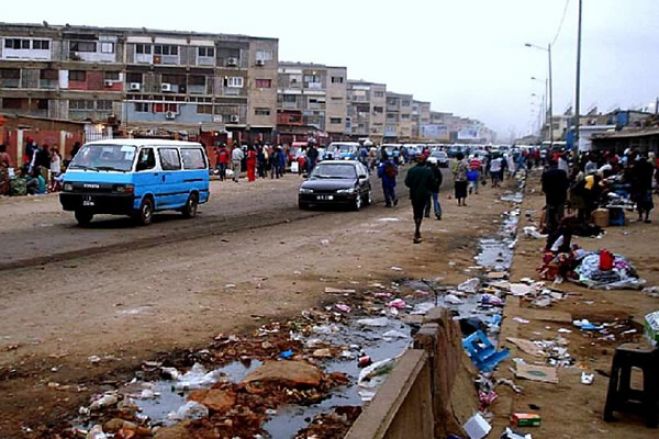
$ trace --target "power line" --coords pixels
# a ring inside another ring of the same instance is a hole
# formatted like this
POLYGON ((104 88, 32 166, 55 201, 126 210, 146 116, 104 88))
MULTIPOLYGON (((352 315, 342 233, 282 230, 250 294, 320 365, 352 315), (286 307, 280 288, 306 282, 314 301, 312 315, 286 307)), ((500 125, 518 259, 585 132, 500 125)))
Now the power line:
POLYGON ((553 46, 558 38, 562 29, 563 24, 565 20, 567 11, 570 1, 571 0, 566 0, 561 19, 556 33, 552 41, 551 45, 553 46))

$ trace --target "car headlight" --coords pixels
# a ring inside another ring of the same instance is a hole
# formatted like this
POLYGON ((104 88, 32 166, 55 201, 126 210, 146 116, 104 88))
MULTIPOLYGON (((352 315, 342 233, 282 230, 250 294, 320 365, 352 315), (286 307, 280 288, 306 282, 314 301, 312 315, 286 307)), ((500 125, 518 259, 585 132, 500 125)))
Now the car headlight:
POLYGON ((66 192, 72 192, 73 190, 73 185, 70 183, 65 183, 63 186, 63 191, 66 192))
POLYGON ((313 189, 304 188, 300 188, 299 191, 300 194, 308 194, 313 193, 313 189))
POLYGON ((343 189, 337 190, 337 193, 350 194, 354 193, 355 192, 355 188, 350 188, 346 189, 343 189))

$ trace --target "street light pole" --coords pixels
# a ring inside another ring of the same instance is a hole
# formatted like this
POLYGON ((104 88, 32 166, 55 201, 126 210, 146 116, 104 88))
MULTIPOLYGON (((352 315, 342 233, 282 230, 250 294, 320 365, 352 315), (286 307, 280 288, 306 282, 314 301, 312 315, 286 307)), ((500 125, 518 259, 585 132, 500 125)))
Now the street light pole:
POLYGON ((548 89, 549 97, 548 95, 549 117, 549 130, 550 150, 553 146, 553 100, 552 77, 552 63, 551 46, 551 42, 547 47, 548 57, 548 69, 549 67, 548 79, 549 91, 548 89))
POLYGON ((578 152, 579 146, 579 141, 580 137, 579 133, 580 119, 580 78, 581 56, 581 46, 582 24, 582 0, 579 0, 578 5, 578 25, 577 48, 576 77, 576 81, 575 112, 576 116, 575 129, 575 144, 578 152))

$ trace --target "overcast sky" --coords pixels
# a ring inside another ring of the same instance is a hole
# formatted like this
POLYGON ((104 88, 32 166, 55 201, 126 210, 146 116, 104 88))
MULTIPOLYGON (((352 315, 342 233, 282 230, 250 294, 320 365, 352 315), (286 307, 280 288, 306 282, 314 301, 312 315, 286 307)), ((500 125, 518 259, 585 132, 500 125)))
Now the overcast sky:
MULTIPOLYGON (((21 22, 48 22, 58 24, 143 27, 244 34, 279 38, 280 60, 305 61, 348 66, 349 77, 387 83, 388 90, 414 94, 416 99, 431 101, 433 110, 446 111, 479 119, 506 138, 512 129, 519 135, 528 133, 532 126, 532 93, 543 94, 547 67, 546 52, 523 47, 525 42, 546 46, 556 36, 566 0, 362 0, 314 2, 302 0, 222 0, 210 1, 188 0, 180 2, 114 0, 110 2, 32 0, 15 3, 2 9, 0 21, 21 22), (531 75, 540 78, 539 82, 530 81, 531 75)), ((582 111, 596 104, 601 111, 622 107, 648 105, 659 93, 659 0, 584 0, 582 62, 582 111)), ((577 13, 578 0, 570 0, 562 30, 553 48, 554 80, 554 113, 562 112, 574 102, 577 13)))

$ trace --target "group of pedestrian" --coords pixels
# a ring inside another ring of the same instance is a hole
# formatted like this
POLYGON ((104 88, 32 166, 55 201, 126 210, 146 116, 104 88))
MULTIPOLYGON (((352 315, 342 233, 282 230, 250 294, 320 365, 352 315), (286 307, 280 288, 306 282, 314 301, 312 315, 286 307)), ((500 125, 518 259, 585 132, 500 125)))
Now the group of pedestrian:
MULTIPOLYGON (((14 196, 25 195, 35 195, 58 191, 60 187, 59 178, 64 168, 70 160, 64 161, 60 152, 58 145, 39 144, 31 138, 27 138, 23 156, 14 164, 5 144, 0 144, 0 195, 10 195, 14 196)), ((74 147, 71 158, 77 149, 74 147)), ((77 148, 81 147, 77 144, 77 148)))
POLYGON ((572 228, 587 228, 592 222, 592 214, 598 207, 607 205, 609 198, 608 194, 630 200, 637 210, 639 222, 651 223, 650 212, 654 208, 652 183, 659 173, 659 162, 650 154, 644 154, 628 149, 621 156, 610 151, 596 152, 588 152, 570 157, 568 153, 560 151, 551 151, 546 154, 546 168, 542 176, 542 189, 545 195, 544 228, 548 235, 547 248, 551 248, 557 237, 562 235, 567 223, 572 228))

